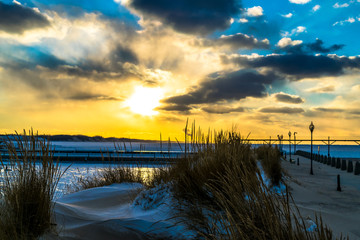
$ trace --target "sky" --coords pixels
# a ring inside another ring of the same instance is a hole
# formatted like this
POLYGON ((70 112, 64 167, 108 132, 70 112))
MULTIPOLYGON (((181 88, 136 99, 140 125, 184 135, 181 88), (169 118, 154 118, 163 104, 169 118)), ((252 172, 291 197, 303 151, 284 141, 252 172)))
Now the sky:
POLYGON ((169 138, 184 139, 184 129, 187 119, 203 129, 236 129, 246 137, 249 133, 252 138, 264 138, 296 132, 298 137, 309 138, 309 123, 314 121, 314 138, 360 138, 360 104, 360 0, 333 1, 307 0, 226 0, 97 0, 87 1, 53 0, 12 0, 0 2, 0 132, 7 133, 32 128, 46 134, 82 134, 150 139, 169 138))

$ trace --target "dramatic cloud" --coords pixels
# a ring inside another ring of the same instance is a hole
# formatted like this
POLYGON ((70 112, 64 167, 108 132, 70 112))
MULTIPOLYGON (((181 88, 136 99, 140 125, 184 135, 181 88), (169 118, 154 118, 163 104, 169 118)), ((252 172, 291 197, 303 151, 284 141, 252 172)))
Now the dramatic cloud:
POLYGON ((214 47, 219 46, 217 47, 226 46, 235 50, 243 48, 250 49, 267 49, 270 47, 269 40, 265 39, 261 41, 251 36, 245 35, 247 34, 238 33, 237 34, 231 35, 226 36, 224 35, 217 39, 212 40, 210 39, 205 39, 197 41, 197 45, 205 47, 214 46, 214 47))
POLYGON ((299 104, 304 102, 304 101, 301 97, 289 95, 290 94, 281 93, 279 93, 275 95, 276 101, 281 102, 295 104, 299 104))
POLYGON ((172 97, 164 100, 165 103, 169 103, 181 105, 185 105, 209 103, 215 103, 221 101, 226 101, 239 100, 248 97, 264 97, 266 90, 265 85, 270 84, 279 78, 275 75, 271 74, 261 74, 255 71, 238 71, 224 74, 216 74, 219 76, 212 77, 201 83, 200 86, 186 94, 172 97))
POLYGON ((31 29, 40 28, 46 27, 50 25, 49 21, 45 17, 39 13, 32 9, 18 4, 14 4, 10 5, 0 2, 0 30, 10 33, 22 33, 27 30, 31 29))
POLYGON ((236 112, 244 112, 245 110, 244 108, 240 107, 235 107, 235 108, 223 106, 207 106, 209 107, 205 107, 201 108, 202 111, 213 114, 226 114, 236 112))
POLYGON ((345 111, 344 109, 334 108, 329 108, 317 107, 319 108, 315 108, 315 110, 321 112, 336 113, 340 113, 345 111))
POLYGON ((360 114, 360 109, 358 108, 345 108, 327 107, 317 107, 309 110, 304 113, 305 116, 312 117, 322 117, 326 116, 328 118, 339 119, 339 115, 343 119, 358 119, 360 114))
POLYGON ((240 6, 236 0, 229 0, 225 1, 221 0, 199 0, 195 1, 191 0, 174 1, 160 0, 130 0, 129 6, 140 12, 147 17, 151 17, 157 19, 166 24, 172 26, 175 30, 186 33, 207 34, 219 29, 225 29, 230 26, 231 21, 231 17, 240 13, 240 6))
POLYGON ((334 92, 335 90, 335 86, 324 86, 326 87, 317 88, 309 89, 308 93, 309 92, 314 93, 325 93, 334 92))
POLYGON ((259 112, 266 113, 272 113, 289 114, 296 114, 303 113, 304 111, 304 109, 300 108, 281 107, 264 107, 259 110, 259 112))
POLYGON ((336 51, 343 48, 346 45, 340 44, 335 44, 327 48, 325 47, 323 47, 324 42, 322 40, 318 39, 316 39, 316 41, 314 43, 306 44, 306 47, 310 50, 314 52, 321 53, 328 53, 336 51))
POLYGON ((192 108, 186 105, 181 105, 173 104, 169 104, 171 105, 167 105, 156 108, 156 110, 170 111, 183 112, 189 113, 192 108))
POLYGON ((227 58, 225 57, 221 60, 225 63, 233 62, 241 66, 255 68, 266 67, 274 70, 280 73, 293 76, 297 79, 300 79, 308 77, 335 76, 344 74, 343 70, 346 68, 360 69, 360 57, 353 58, 330 56, 326 56, 318 55, 318 56, 302 54, 288 54, 286 55, 269 55, 264 57, 250 58, 242 56, 227 58))
POLYGON ((123 101, 123 99, 109 96, 99 94, 81 93, 77 93, 79 94, 72 95, 67 98, 67 99, 74 100, 78 100, 82 101, 86 100, 99 101, 123 101))
POLYGON ((303 54, 308 53, 329 53, 334 52, 341 49, 346 45, 342 44, 336 44, 332 45, 329 47, 323 47, 324 43, 321 39, 316 39, 315 42, 311 43, 304 43, 300 40, 293 40, 290 38, 283 38, 278 42, 277 46, 286 52, 291 53, 303 54))
POLYGON ((123 62, 127 62, 131 63, 138 64, 138 58, 134 52, 132 50, 121 45, 119 45, 112 51, 111 56, 111 61, 114 63, 116 63, 120 61, 123 62))
POLYGON ((251 17, 258 17, 263 16, 263 8, 260 6, 255 6, 251 8, 248 8, 247 11, 247 15, 251 17))

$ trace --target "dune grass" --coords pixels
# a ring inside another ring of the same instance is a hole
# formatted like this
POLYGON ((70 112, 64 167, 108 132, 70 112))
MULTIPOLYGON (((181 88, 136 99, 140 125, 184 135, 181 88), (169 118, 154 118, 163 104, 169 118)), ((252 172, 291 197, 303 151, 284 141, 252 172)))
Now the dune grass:
POLYGON ((86 189, 98 187, 107 186, 116 183, 121 183, 125 182, 132 183, 140 183, 145 184, 147 177, 148 173, 144 172, 141 167, 133 167, 128 165, 122 164, 115 164, 109 164, 108 167, 97 170, 93 175, 85 177, 81 176, 75 179, 75 184, 71 186, 68 190, 68 192, 75 192, 86 189))
POLYGON ((4 170, 2 173, 3 184, 1 188, 0 219, 0 239, 36 239, 51 228, 53 221, 53 209, 54 205, 53 201, 57 185, 63 173, 60 169, 59 163, 54 161, 52 152, 50 142, 45 139, 41 139, 32 130, 27 134, 24 130, 23 134, 16 133, 15 140, 8 139, 5 143, 9 155, 9 159, 1 159, 1 166, 4 170))
MULTIPOLYGON (((315 220, 317 227, 317 231, 307 231, 307 221, 301 216, 289 192, 279 194, 273 191, 264 183, 256 163, 256 155, 252 149, 250 143, 238 133, 231 131, 225 132, 221 131, 212 133, 204 136, 199 129, 197 132, 191 131, 187 149, 193 149, 192 154, 188 154, 162 174, 164 181, 172 182, 172 192, 176 202, 173 207, 175 211, 175 218, 186 224, 189 229, 197 233, 197 239, 334 239, 332 232, 322 221, 321 217, 315 220)), ((264 168, 272 174, 276 173, 274 179, 279 179, 277 174, 281 167, 277 165, 280 160, 279 153, 276 148, 269 147, 264 149, 264 159, 268 159, 264 168)))
POLYGON ((255 149, 255 151, 257 155, 257 159, 259 159, 263 169, 265 173, 270 180, 272 185, 279 185, 279 184, 282 179, 283 174, 283 170, 281 166, 281 156, 280 152, 278 148, 268 144, 264 144, 255 149))

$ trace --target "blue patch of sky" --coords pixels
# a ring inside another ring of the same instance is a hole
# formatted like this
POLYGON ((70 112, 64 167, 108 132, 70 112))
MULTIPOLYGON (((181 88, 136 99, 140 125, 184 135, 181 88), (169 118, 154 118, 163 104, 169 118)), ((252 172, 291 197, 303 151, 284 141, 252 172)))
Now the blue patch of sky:
POLYGON ((339 95, 336 95, 332 93, 311 93, 306 96, 306 103, 309 104, 316 106, 320 106, 324 104, 326 104, 334 100, 339 95))
POLYGON ((1 43, 0 46, 1 57, 5 58, 8 65, 13 63, 22 65, 27 68, 34 68, 38 65, 45 66, 50 68, 54 68, 58 66, 58 65, 69 64, 64 61, 57 58, 47 51, 36 46, 14 45, 13 44, 1 43))
POLYGON ((289 94, 291 94, 296 95, 297 93, 290 85, 286 84, 284 84, 284 81, 276 81, 269 85, 265 85, 266 92, 270 95, 275 93, 282 92, 289 94))
MULTIPOLYGON (((105 17, 111 19, 119 19, 125 21, 129 25, 139 28, 137 22, 139 19, 139 17, 134 15, 126 8, 120 4, 113 1, 93 0, 35 0, 17 0, 23 5, 29 7, 36 7, 42 10, 48 9, 49 10, 53 10, 61 14, 65 14, 69 17, 73 17, 76 18, 81 16, 85 13, 89 13, 93 12, 100 13, 105 17)), ((8 4, 12 4, 11 0, 3 1, 8 4)))
MULTIPOLYGON (((269 39, 272 47, 283 37, 286 32, 290 33, 288 36, 294 40, 301 40, 305 43, 313 43, 318 38, 324 42, 324 47, 329 47, 334 44, 345 44, 344 48, 333 53, 341 55, 360 55, 360 48, 357 47, 360 34, 358 30, 360 26, 360 2, 354 1, 311 1, 306 4, 294 4, 284 0, 264 1, 259 1, 243 0, 243 8, 245 9, 257 6, 263 7, 263 16, 258 18, 254 17, 250 17, 243 14, 238 16, 230 28, 222 32, 218 31, 215 35, 219 36, 223 34, 227 35, 234 34, 239 32, 257 37, 260 41, 265 38, 269 39), (302 26, 306 28, 306 32, 298 33, 295 32, 291 35, 292 30, 297 28, 298 26, 302 26), (340 4, 349 3, 350 7, 338 8, 333 7, 337 2, 340 4), (242 23, 235 21, 241 18, 247 18, 248 23, 242 23), (354 18, 354 23, 345 22, 339 23, 350 18, 354 18), (316 11, 312 11, 315 5, 320 5, 320 9, 316 11), (289 13, 293 14, 291 18, 286 18, 282 16, 289 13), (340 22, 335 26, 332 25, 337 22, 340 22)), ((269 51, 262 51, 266 53, 269 51)))

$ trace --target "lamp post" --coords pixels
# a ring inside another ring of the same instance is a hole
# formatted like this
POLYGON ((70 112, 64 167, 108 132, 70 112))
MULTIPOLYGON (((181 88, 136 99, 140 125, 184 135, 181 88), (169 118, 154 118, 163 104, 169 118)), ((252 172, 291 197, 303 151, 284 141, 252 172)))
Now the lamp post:
POLYGON ((289 136, 289 160, 291 163, 291 134, 290 130, 288 134, 289 136))
POLYGON ((297 132, 292 133, 294 134, 294 156, 296 153, 296 136, 297 132))
POLYGON ((309 129, 311 133, 311 165, 310 174, 313 175, 313 167, 312 163, 313 157, 313 152, 312 154, 313 150, 313 135, 314 125, 312 121, 310 125, 309 124, 309 129))

